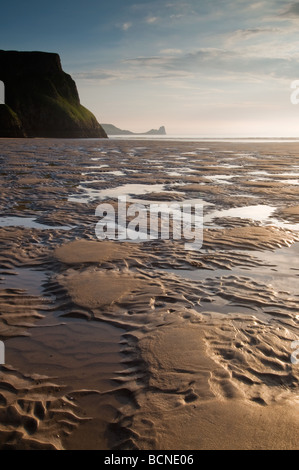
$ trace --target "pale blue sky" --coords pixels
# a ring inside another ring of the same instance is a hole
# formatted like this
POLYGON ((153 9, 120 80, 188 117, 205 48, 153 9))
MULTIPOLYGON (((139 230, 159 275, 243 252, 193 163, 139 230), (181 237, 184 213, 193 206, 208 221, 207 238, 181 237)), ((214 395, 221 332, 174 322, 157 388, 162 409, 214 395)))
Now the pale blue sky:
POLYGON ((110 123, 139 132, 165 124, 168 133, 234 136, 299 136, 299 106, 290 104, 291 82, 299 78, 299 2, 268 0, 255 1, 241 0, 179 1, 85 0, 37 1, 30 0, 1 4, 0 48, 6 49, 51 51, 60 53, 64 70, 76 80, 82 103, 94 112, 100 122, 110 123))

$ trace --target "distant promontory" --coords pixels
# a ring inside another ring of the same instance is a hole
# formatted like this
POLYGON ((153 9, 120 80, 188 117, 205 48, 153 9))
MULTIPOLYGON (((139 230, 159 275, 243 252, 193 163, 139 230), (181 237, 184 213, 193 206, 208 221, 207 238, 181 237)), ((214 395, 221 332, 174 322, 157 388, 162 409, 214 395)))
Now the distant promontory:
POLYGON ((55 53, 6 51, 0 50, 0 79, 5 85, 5 104, 0 104, 0 137, 39 137, 62 138, 106 138, 107 134, 92 113, 81 105, 76 85, 73 79, 63 71, 59 55, 55 53))
POLYGON ((123 130, 111 124, 101 124, 104 129, 108 135, 166 135, 166 131, 164 126, 161 126, 158 130, 154 129, 151 130, 146 132, 140 133, 135 133, 131 131, 127 130, 123 130))

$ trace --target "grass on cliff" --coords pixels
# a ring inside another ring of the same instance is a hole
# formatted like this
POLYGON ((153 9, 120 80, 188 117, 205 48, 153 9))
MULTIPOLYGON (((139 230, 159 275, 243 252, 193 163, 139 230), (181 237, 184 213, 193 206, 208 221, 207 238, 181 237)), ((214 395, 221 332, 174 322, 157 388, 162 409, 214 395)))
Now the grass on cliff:
POLYGON ((52 110, 55 114, 63 119, 69 119, 77 124, 81 127, 82 125, 87 126, 91 126, 96 124, 96 120, 92 113, 80 104, 71 102, 61 96, 57 96, 56 98, 47 97, 43 96, 42 99, 47 102, 47 108, 52 110))

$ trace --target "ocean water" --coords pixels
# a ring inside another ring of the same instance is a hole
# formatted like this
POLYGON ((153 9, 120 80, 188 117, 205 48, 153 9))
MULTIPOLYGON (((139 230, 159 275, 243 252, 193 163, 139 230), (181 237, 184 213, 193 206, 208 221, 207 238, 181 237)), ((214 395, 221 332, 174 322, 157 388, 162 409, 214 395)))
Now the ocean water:
POLYGON ((169 141, 188 142, 223 142, 250 143, 269 143, 273 142, 276 143, 299 142, 299 137, 228 137, 222 136, 210 137, 198 135, 167 135, 163 136, 159 135, 156 136, 152 135, 151 136, 147 135, 137 135, 120 136, 115 135, 111 136, 108 136, 110 140, 150 140, 148 141, 155 140, 153 141, 159 140, 164 141, 171 140, 169 141))

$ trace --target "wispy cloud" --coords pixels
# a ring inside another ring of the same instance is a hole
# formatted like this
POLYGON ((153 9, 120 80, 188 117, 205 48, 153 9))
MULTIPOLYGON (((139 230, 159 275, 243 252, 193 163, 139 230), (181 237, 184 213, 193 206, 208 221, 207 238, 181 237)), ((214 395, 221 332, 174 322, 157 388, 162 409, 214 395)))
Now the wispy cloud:
POLYGON ((266 27, 264 28, 257 28, 239 29, 233 32, 229 37, 230 39, 234 39, 238 40, 243 39, 247 40, 247 39, 258 36, 259 35, 265 35, 283 33, 283 29, 275 27, 266 27))
POLYGON ((185 15, 181 14, 171 14, 170 17, 172 19, 180 19, 185 15))
POLYGON ((181 54, 183 50, 179 49, 167 48, 169 49, 164 49, 159 52, 164 55, 164 54, 167 55, 174 55, 181 54))
POLYGON ((237 50, 214 48, 201 48, 195 51, 183 53, 180 49, 166 49, 161 51, 160 55, 139 57, 122 60, 112 68, 104 68, 74 75, 76 79, 95 81, 106 83, 117 81, 148 81, 167 82, 174 87, 183 88, 194 87, 195 80, 203 82, 207 85, 207 80, 212 81, 220 86, 225 82, 230 84, 232 89, 233 82, 237 88, 240 83, 267 83, 267 81, 282 81, 291 80, 297 76, 299 57, 299 52, 294 52, 292 57, 285 56, 284 52, 277 51, 277 55, 268 56, 262 46, 248 47, 241 47, 237 50))
POLYGON ((153 24, 157 22, 159 18, 155 16, 149 16, 151 17, 147 17, 145 21, 146 21, 147 24, 153 24))
POLYGON ((283 16, 295 17, 299 17, 299 2, 297 2, 292 4, 291 4, 283 14, 283 16))
POLYGON ((130 22, 126 22, 122 24, 122 27, 123 31, 127 31, 128 30, 132 27, 132 23, 130 22))

